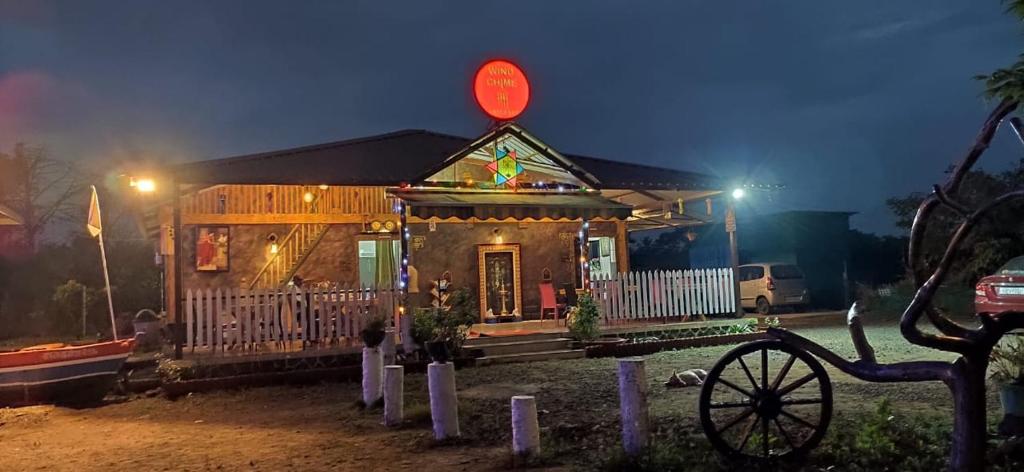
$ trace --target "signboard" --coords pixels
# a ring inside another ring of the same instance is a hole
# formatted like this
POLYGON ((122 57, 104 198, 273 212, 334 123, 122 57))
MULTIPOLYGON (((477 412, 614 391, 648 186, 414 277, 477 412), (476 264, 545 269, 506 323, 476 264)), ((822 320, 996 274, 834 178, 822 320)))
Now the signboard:
POLYGON ((474 92, 477 103, 487 115, 497 120, 504 121, 511 120, 520 115, 525 109, 529 101, 530 90, 528 81, 522 70, 516 65, 504 60, 494 60, 486 63, 477 71, 474 81, 474 92))

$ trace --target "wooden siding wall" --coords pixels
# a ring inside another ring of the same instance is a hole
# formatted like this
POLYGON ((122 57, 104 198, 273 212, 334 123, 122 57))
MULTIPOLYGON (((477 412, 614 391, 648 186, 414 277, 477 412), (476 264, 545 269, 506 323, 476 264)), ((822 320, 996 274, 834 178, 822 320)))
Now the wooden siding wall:
POLYGON ((220 185, 206 188, 182 197, 182 215, 239 214, 255 215, 260 214, 339 214, 372 215, 393 213, 394 199, 387 196, 384 187, 329 186, 325 191, 316 186, 276 185, 220 185), (310 192, 316 197, 315 204, 305 202, 303 197, 306 192, 310 192), (222 208, 219 202, 223 195, 225 202, 222 208))

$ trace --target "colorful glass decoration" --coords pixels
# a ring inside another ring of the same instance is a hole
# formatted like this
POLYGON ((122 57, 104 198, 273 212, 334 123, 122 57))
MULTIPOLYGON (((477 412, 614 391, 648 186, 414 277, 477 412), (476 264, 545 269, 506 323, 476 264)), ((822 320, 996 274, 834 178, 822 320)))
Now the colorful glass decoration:
POLYGON ((485 167, 494 174, 494 181, 496 185, 501 186, 517 187, 517 178, 524 170, 523 166, 518 162, 515 150, 509 150, 507 147, 495 148, 495 160, 485 167))

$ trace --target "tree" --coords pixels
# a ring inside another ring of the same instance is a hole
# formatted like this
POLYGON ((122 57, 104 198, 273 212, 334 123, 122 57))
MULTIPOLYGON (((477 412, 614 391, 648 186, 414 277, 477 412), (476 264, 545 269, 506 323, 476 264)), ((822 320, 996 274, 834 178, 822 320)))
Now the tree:
MULTIPOLYGON (((1024 213, 1024 203, 1011 203, 996 209, 978 224, 955 257, 950 279, 958 283, 971 286, 982 276, 990 274, 1008 259, 1024 253, 1024 222, 1016 216, 1024 213)), ((964 173, 958 199, 961 204, 974 208, 1012 189, 1024 187, 1024 160, 1020 160, 1015 168, 996 174, 991 174, 981 170, 971 170, 964 173)), ((960 215, 953 209, 943 206, 934 209, 928 225, 921 235, 922 254, 929 254, 929 264, 935 264, 937 255, 944 250, 948 239, 960 222, 960 215)), ((921 204, 929 197, 925 194, 917 192, 901 197, 894 197, 887 200, 887 204, 896 216, 898 226, 909 230, 921 204)), ((955 169, 949 168, 948 175, 955 169)))
POLYGON ((22 217, 24 223, 21 228, 23 245, 32 252, 36 249, 40 237, 45 229, 54 221, 74 214, 77 198, 84 194, 85 185, 82 173, 72 164, 49 157, 43 147, 33 147, 20 143, 15 145, 11 154, 0 153, 0 203, 10 207, 22 217))

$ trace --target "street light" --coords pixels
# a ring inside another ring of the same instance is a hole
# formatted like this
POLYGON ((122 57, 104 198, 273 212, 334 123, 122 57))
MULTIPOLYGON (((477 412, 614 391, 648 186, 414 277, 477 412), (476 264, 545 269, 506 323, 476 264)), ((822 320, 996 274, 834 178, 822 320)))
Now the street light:
POLYGON ((732 198, 736 200, 739 200, 745 197, 745 190, 741 188, 737 188, 732 191, 732 198))

